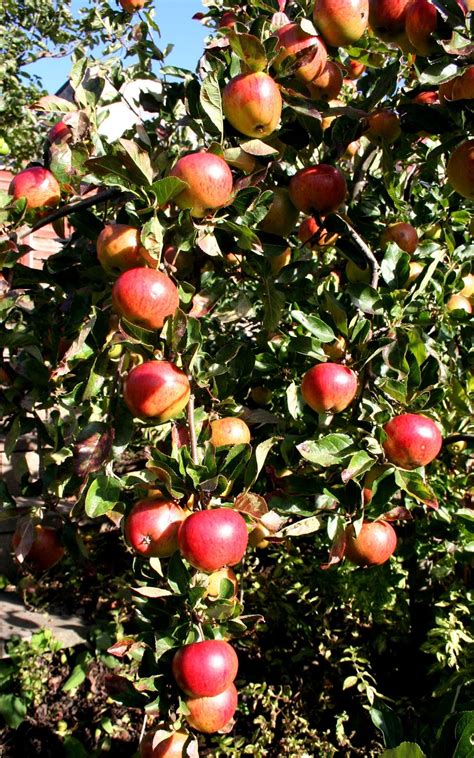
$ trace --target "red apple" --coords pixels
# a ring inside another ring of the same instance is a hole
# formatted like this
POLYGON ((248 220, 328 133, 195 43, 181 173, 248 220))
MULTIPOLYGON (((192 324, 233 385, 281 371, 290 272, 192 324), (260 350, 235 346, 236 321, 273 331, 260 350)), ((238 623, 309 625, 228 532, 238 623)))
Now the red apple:
POLYGON ((146 733, 140 743, 140 758, 183 758, 184 754, 188 758, 199 758, 197 745, 195 740, 191 740, 190 734, 180 731, 173 732, 168 736, 164 735, 153 749, 153 745, 156 732, 152 731, 146 733), (186 753, 183 752, 186 745, 186 753))
POLYGON ((56 205, 60 199, 60 187, 58 182, 52 173, 48 170, 39 166, 33 166, 20 172, 13 177, 8 190, 14 201, 25 198, 27 209, 34 209, 46 206, 47 207, 56 205))
POLYGON ((210 212, 224 206, 230 202, 233 188, 233 179, 231 171, 226 162, 218 156, 208 152, 198 152, 185 155, 178 160, 170 172, 170 176, 175 176, 190 185, 175 197, 174 201, 179 208, 189 209, 192 216, 199 217, 204 217, 210 212))
POLYGON ((314 99, 330 101, 338 96, 343 86, 343 76, 341 68, 335 63, 331 61, 327 61, 324 71, 308 85, 309 92, 314 99))
POLYGON ((456 147, 449 158, 447 165, 447 177, 448 181, 456 192, 467 199, 474 200, 474 139, 470 139, 463 142, 456 147))
POLYGON ((438 93, 440 105, 445 106, 453 100, 453 91, 454 85, 456 81, 457 76, 456 78, 441 82, 438 89, 438 93))
POLYGON ((357 376, 355 372, 343 365, 328 362, 315 365, 304 375, 301 387, 303 399, 313 410, 319 413, 333 413, 343 411, 353 400, 357 391, 357 376))
POLYGON ((361 566, 381 565, 387 561, 396 549, 397 543, 397 539, 395 531, 391 525, 384 521, 377 521, 373 522, 363 522, 361 529, 357 537, 355 537, 354 528, 350 524, 345 530, 346 542, 344 553, 344 557, 356 565, 361 566))
POLYGON ((123 397, 128 408, 135 416, 143 418, 152 418, 161 423, 178 415, 187 404, 190 394, 190 388, 189 381, 185 373, 169 362, 151 360, 134 367, 127 376, 124 383, 123 397))
POLYGON ((283 61, 290 56, 295 56, 294 74, 302 81, 308 83, 321 74, 325 67, 327 59, 327 52, 323 41, 320 37, 306 33, 297 23, 290 23, 278 29, 276 33, 279 43, 280 52, 274 62, 274 66, 279 69, 283 61))
POLYGON ((439 104, 439 93, 434 90, 427 90, 419 93, 411 99, 411 102, 416 104, 429 105, 439 104))
POLYGON ((437 45, 433 35, 437 29, 439 16, 436 8, 432 3, 427 0, 412 0, 407 7, 405 24, 405 28, 408 39, 415 49, 416 53, 422 56, 427 56, 436 51, 437 45))
POLYGON ((474 99, 474 66, 469 66, 461 75, 453 80, 452 91, 452 100, 469 100, 474 99))
POLYGON ((190 726, 203 733, 213 733, 222 729, 227 725, 234 715, 238 701, 238 694, 235 685, 231 684, 225 691, 214 697, 190 698, 186 700, 186 705, 190 712, 185 718, 190 726))
POLYGON ((63 121, 57 121, 51 128, 48 133, 47 138, 51 144, 56 143, 61 143, 67 141, 71 137, 72 133, 70 128, 68 124, 63 121))
POLYGON ((427 465, 437 457, 442 445, 442 436, 437 426, 431 419, 419 414, 406 413, 393 418, 383 427, 387 437, 383 445, 384 451, 388 460, 395 465, 408 470, 427 465))
POLYGON ((290 197, 297 209, 309 215, 314 212, 324 214, 337 210, 344 201, 347 193, 347 187, 345 178, 337 168, 326 164, 320 164, 299 170, 291 179, 289 187, 290 197))
MULTIPOLYGON (((49 569, 61 560, 64 556, 65 550, 60 541, 59 535, 56 529, 39 524, 34 527, 33 534, 33 542, 28 552, 25 557, 26 562, 30 565, 33 570, 40 571, 45 571, 49 569)), ((19 546, 22 534, 21 530, 16 530, 13 535, 12 540, 12 546, 14 550, 19 546)))
POLYGON ((354 80, 359 78, 364 72, 366 68, 365 64, 358 60, 351 59, 348 64, 347 69, 346 78, 350 80, 354 80))
POLYGON ((194 567, 206 572, 212 572, 227 565, 232 566, 240 562, 246 550, 248 542, 248 535, 246 523, 241 514, 229 508, 218 508, 193 513, 181 524, 178 534, 178 543, 179 549, 184 558, 194 567))
POLYGON ((396 222, 387 226, 381 237, 381 244, 383 248, 390 242, 396 243, 398 247, 406 253, 411 254, 415 252, 419 243, 419 239, 417 231, 411 224, 402 222, 396 222))
POLYGON ((391 145, 397 140, 401 133, 400 121, 398 115, 392 111, 386 110, 381 110, 368 116, 367 123, 367 129, 365 135, 370 141, 380 145, 384 143, 391 145))
POLYGON ((186 517, 186 511, 172 501, 161 498, 149 498, 136 502, 125 520, 124 534, 127 541, 134 550, 142 555, 162 558, 171 556, 178 548, 177 535, 180 524, 186 517))
POLYGON ((313 16, 314 24, 321 33, 326 43, 331 46, 336 47, 340 46, 345 47, 357 42, 363 35, 368 26, 369 0, 316 0, 313 9, 313 16))
POLYGON ((134 268, 122 273, 115 282, 112 291, 112 301, 114 309, 117 313, 137 325, 151 330, 163 327, 165 318, 174 314, 179 305, 179 297, 177 288, 170 278, 161 272, 150 268, 134 268))
POLYGON ((145 4, 147 0, 117 0, 125 12, 132 13, 136 11, 141 9, 145 4))
POLYGON ((251 439, 250 430, 248 426, 242 419, 234 417, 224 417, 226 418, 217 419, 211 422, 211 437, 210 442, 215 447, 245 444, 249 444, 251 439))
POLYGON ((288 189, 284 187, 276 187, 274 191, 272 202, 266 215, 259 225, 259 229, 265 232, 277 235, 283 237, 288 237, 294 229, 299 216, 299 212, 295 207, 291 201, 288 189))
POLYGON ((188 695, 192 697, 213 697, 221 693, 229 687, 236 677, 238 669, 238 658, 233 648, 228 642, 221 640, 206 640, 186 645, 178 650, 173 657, 172 666, 173 675, 179 687, 188 695))
POLYGON ((141 245, 140 230, 132 226, 124 224, 108 224, 102 230, 97 238, 96 247, 97 255, 100 265, 109 273, 114 273, 145 265, 147 252, 145 248, 141 245))
POLYGON ((263 138, 269 136, 277 127, 280 120, 282 108, 282 100, 279 87, 270 76, 263 72, 239 74, 229 81, 222 92, 222 103, 225 116, 231 125, 244 135, 255 138, 263 138))
POLYGON ((314 217, 310 216, 302 221, 298 230, 298 239, 304 244, 310 242, 311 247, 321 248, 333 245, 337 240, 339 236, 337 233, 328 232, 327 230, 320 226, 314 217))

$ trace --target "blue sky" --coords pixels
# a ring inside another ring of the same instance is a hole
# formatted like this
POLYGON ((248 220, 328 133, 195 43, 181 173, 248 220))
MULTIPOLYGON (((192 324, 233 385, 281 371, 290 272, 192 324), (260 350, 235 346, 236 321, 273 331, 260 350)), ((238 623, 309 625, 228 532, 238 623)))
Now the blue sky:
MULTIPOLYGON (((173 65, 194 70, 203 50, 203 41, 209 32, 199 21, 192 20, 192 16, 197 12, 205 10, 199 0, 154 0, 155 18, 160 28, 161 34, 161 41, 160 48, 164 49, 168 43, 174 43, 174 49, 166 61, 166 65, 173 65)), ((50 93, 54 93, 67 79, 70 68, 70 61, 66 59, 43 59, 29 68, 31 72, 41 76, 45 89, 50 93)), ((72 8, 74 13, 79 8, 87 5, 87 0, 72 0, 72 8)), ((116 0, 110 2, 117 4, 116 0)))

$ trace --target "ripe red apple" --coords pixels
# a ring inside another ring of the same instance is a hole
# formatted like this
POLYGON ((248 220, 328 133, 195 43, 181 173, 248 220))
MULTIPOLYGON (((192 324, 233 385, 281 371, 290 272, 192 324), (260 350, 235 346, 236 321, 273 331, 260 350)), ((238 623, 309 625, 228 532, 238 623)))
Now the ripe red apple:
POLYGON ((387 437, 383 445, 385 455, 390 462, 402 468, 410 470, 428 464, 437 457, 442 445, 442 436, 437 426, 431 419, 419 414, 406 413, 393 418, 383 427, 387 437))
POLYGON ((114 273, 145 265, 147 252, 141 244, 140 234, 140 230, 132 226, 124 224, 110 224, 105 226, 98 236, 96 244, 97 257, 102 267, 109 273, 114 273))
POLYGON ((297 209, 309 215, 314 212, 325 214, 335 211, 343 203, 347 193, 347 187, 345 178, 337 168, 326 164, 318 164, 318 165, 301 169, 291 178, 289 187, 290 197, 297 209))
POLYGON ((415 49, 417 54, 423 56, 427 56, 436 51, 437 47, 436 42, 433 36, 437 29, 439 16, 436 8, 432 3, 427 0, 412 0, 407 7, 405 24, 405 28, 408 39, 415 49))
POLYGON ((397 140, 401 133, 400 121, 398 115, 392 111, 386 110, 381 110, 368 116, 367 123, 367 130, 364 135, 372 142, 379 145, 384 144, 392 144, 397 140))
POLYGON ((198 152, 185 155, 178 160, 170 172, 170 176, 175 176, 190 185, 175 197, 174 201, 179 208, 190 210, 191 215, 200 218, 206 216, 209 212, 222 207, 230 202, 233 188, 233 179, 231 171, 226 162, 218 156, 208 152, 198 152))
POLYGON ((280 120, 282 108, 282 100, 279 87, 269 75, 263 72, 239 74, 229 81, 222 92, 222 103, 225 116, 235 129, 247 136, 255 138, 263 138, 269 136, 277 127, 280 120))
POLYGON ((211 422, 211 435, 210 442, 215 447, 245 444, 249 444, 251 437, 250 430, 248 426, 242 419, 234 417, 224 417, 226 418, 217 419, 211 422))
POLYGON ((185 645, 176 652, 173 658, 172 665, 173 675, 179 687, 188 695, 192 697, 213 697, 221 693, 229 687, 236 677, 238 669, 238 659, 234 649, 228 642, 221 640, 206 640, 185 645))
POLYGON ((313 216, 310 216, 302 221, 298 230, 298 239, 304 244, 310 242, 312 248, 323 248, 334 244, 337 240, 339 236, 337 233, 328 232, 325 228, 321 227, 313 216))
POLYGON ((338 97, 343 85, 343 76, 341 68, 335 63, 331 61, 327 61, 325 68, 319 76, 309 83, 308 88, 311 96, 315 99, 329 101, 338 97))
MULTIPOLYGON (((40 571, 45 571, 49 569, 61 560, 64 556, 65 550, 60 541, 58 533, 56 529, 39 524, 34 527, 33 541, 29 551, 25 557, 26 562, 30 565, 33 570, 40 571)), ((12 536, 12 546, 15 550, 20 544, 22 533, 18 528, 12 536)))
POLYGON ((416 250, 419 243, 419 239, 417 231, 410 223, 396 222, 387 226, 381 237, 381 244, 383 248, 390 242, 394 242, 400 249, 409 254, 413 254, 416 250))
POLYGON ((235 598, 238 590, 238 582, 234 571, 228 567, 224 567, 210 574, 206 590, 206 596, 213 598, 223 597, 224 596, 228 599, 235 598), (232 593, 228 592, 229 587, 227 583, 230 583, 232 589, 232 593))
POLYGON ((344 557, 357 566, 363 566, 380 565, 386 562, 395 551, 397 544, 397 539, 395 531, 391 525, 384 521, 377 521, 373 522, 364 522, 356 539, 353 526, 349 525, 345 530, 346 542, 344 553, 344 557))
POLYGON ((282 62, 290 56, 295 56, 295 76, 302 81, 308 83, 321 74, 325 67, 327 59, 327 52, 322 38, 306 33, 297 23, 290 23, 278 29, 276 33, 279 43, 280 52, 273 64, 277 70, 281 67, 282 62))
POLYGON ((413 103, 425 105, 432 105, 439 104, 439 93, 434 90, 427 90, 419 93, 411 99, 412 104, 413 103))
POLYGON ((452 93, 452 100, 469 100, 474 99, 474 66, 469 66, 461 75, 453 80, 452 93))
POLYGON ((123 9, 125 11, 129 13, 133 13, 138 10, 145 6, 146 0, 117 0, 123 9))
POLYGON ((179 549, 184 558, 194 567, 206 572, 212 572, 227 565, 232 566, 240 562, 246 550, 248 542, 248 535, 246 523, 241 514, 229 508, 218 508, 193 513, 181 524, 178 534, 178 543, 179 549))
POLYGON ((72 134, 71 130, 68 124, 61 120, 55 123, 51 128, 48 133, 47 138, 50 144, 57 143, 61 143, 68 140, 72 134))
POLYGON ((265 232, 285 237, 289 236, 294 229, 299 216, 299 212, 295 207, 290 199, 289 190, 284 187, 278 187, 274 189, 274 195, 268 212, 259 225, 259 229, 265 232))
POLYGON ((178 548, 177 535, 180 524, 186 518, 187 512, 172 501, 161 498, 146 498, 135 503, 125 520, 124 534, 127 541, 134 550, 142 555, 162 558, 171 556, 178 548))
POLYGON ((369 0, 369 25, 376 35, 387 42, 403 43, 406 34, 405 29, 405 25, 407 8, 411 0, 369 0))
POLYGON ((369 0, 316 0, 313 10, 313 17, 314 23, 328 45, 335 47, 346 47, 356 42, 361 38, 368 26, 369 0))
POLYGON ((190 387, 187 375, 171 362, 150 360, 134 367, 127 376, 124 383, 123 395, 125 403, 134 416, 145 418, 152 418, 161 423, 178 415, 187 404, 190 394, 190 387))
POLYGON ((304 375, 301 387, 303 399, 313 410, 319 413, 329 412, 333 413, 343 411, 353 400, 357 391, 357 376, 355 372, 343 365, 328 362, 315 365, 304 375))
POLYGON ((449 158, 447 165, 447 177, 448 181, 456 192, 467 199, 474 200, 474 139, 470 139, 463 142, 456 147, 449 158))
POLYGON ((346 78, 350 80, 354 80, 359 78, 364 72, 366 68, 365 64, 358 60, 351 59, 348 64, 347 69, 346 78))
POLYGON ((133 323, 151 330, 163 327, 165 318, 175 313, 179 305, 179 297, 177 288, 170 278, 161 272, 150 268, 134 268, 122 273, 115 282, 112 291, 112 302, 115 311, 133 323))
POLYGON ((203 733, 213 733, 222 729, 227 725, 234 715, 238 701, 238 694, 235 685, 231 684, 225 691, 214 697, 190 698, 186 700, 186 705, 190 712, 185 718, 190 726, 203 733))
POLYGON ((56 205, 60 199, 60 187, 58 182, 53 174, 49 170, 39 166, 33 166, 20 172, 13 177, 8 190, 14 201, 25 198, 27 209, 34 209, 42 207, 50 207, 56 205))
POLYGON ((199 758, 197 745, 195 741, 190 741, 190 734, 180 731, 172 732, 169 736, 165 736, 157 743, 154 749, 153 744, 156 732, 152 731, 146 733, 140 743, 140 758, 183 758, 183 754, 190 758, 199 758), (184 753, 185 745, 187 753, 184 753), (185 744, 189 741, 188 745, 185 744))

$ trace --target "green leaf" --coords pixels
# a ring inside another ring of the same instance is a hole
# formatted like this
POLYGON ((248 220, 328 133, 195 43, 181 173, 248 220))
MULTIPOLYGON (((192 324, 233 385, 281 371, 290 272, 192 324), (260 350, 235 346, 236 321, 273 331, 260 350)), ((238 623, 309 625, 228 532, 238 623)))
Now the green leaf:
POLYGON ((65 692, 69 692, 77 688, 85 681, 88 671, 89 663, 91 662, 92 658, 88 652, 79 654, 79 659, 70 675, 61 689, 65 692))
POLYGON ((232 49, 239 59, 245 63, 247 69, 254 72, 266 70, 267 65, 267 61, 265 49, 263 45, 258 38, 251 34, 239 33, 230 30, 227 35, 232 49))
POLYGON ((122 138, 119 142, 125 151, 127 156, 131 161, 143 179, 145 184, 151 184, 153 177, 153 169, 152 167, 149 153, 142 148, 134 141, 122 138))
POLYGON ((202 108, 216 128, 222 140, 224 128, 224 120, 220 88, 217 74, 213 72, 208 75, 204 80, 201 86, 200 97, 200 101, 202 108))
POLYGON ((453 758, 472 758, 474 742, 474 711, 469 711, 463 713, 456 725, 455 730, 455 735, 458 740, 455 750, 453 754, 453 758))
POLYGON ((158 261, 160 258, 163 246, 163 229, 156 215, 155 215, 143 225, 140 237, 142 243, 145 248, 151 255, 154 258, 158 261))
POLYGON ((189 588, 190 580, 190 574, 185 565, 179 553, 176 552, 170 559, 168 567, 167 581, 169 586, 173 593, 180 594, 185 594, 189 588))
POLYGON ((384 739, 384 743, 387 748, 393 748, 400 744, 403 734, 400 721, 394 711, 385 704, 380 703, 370 709, 370 714, 373 724, 382 732, 384 739))
POLYGON ((19 727, 26 717, 27 712, 27 708, 24 702, 18 697, 12 694, 0 694, 0 714, 10 728, 15 729, 19 727))
POLYGON ((273 332, 277 327, 281 317, 285 300, 284 295, 276 289, 273 283, 269 278, 264 278, 264 288, 261 294, 264 310, 263 327, 266 332, 273 332))
POLYGON ((366 284, 351 284, 347 289, 348 292, 354 304, 362 311, 371 315, 383 313, 382 301, 379 292, 366 284))
POLYGON ((432 490, 424 481, 422 477, 419 473, 412 471, 408 471, 397 469, 395 471, 395 480, 398 486, 412 497, 417 500, 423 503, 428 507, 437 510, 439 506, 436 498, 432 490))
POLYGON ((266 459, 271 449, 278 439, 272 437, 260 443, 255 449, 252 455, 252 457, 245 470, 245 490, 249 490, 251 486, 255 483, 262 469, 266 459))
POLYGON ((331 327, 319 318, 296 310, 291 310, 291 316, 314 336, 324 343, 328 343, 333 341, 337 338, 331 327))
POLYGON ((362 450, 355 453, 351 458, 346 468, 341 475, 341 480, 345 483, 367 471, 373 466, 374 459, 362 450))
POLYGON ((416 743, 406 742, 402 742, 400 745, 393 749, 385 750, 380 756, 380 758, 426 758, 425 754, 416 743))
POLYGON ((94 479, 88 489, 85 500, 85 511, 90 518, 95 518, 103 515, 107 512, 114 509, 120 499, 122 489, 121 484, 117 479, 109 476, 102 475, 94 479))
POLYGON ((346 434, 333 433, 326 436, 317 441, 312 440, 306 441, 297 445, 297 449, 300 453, 302 457, 312 463, 323 467, 327 467, 339 463, 354 452, 353 445, 353 440, 346 434))
POLYGON ((159 206, 164 206, 186 188, 188 184, 179 178, 170 176, 158 180, 154 182, 149 189, 155 196, 159 206))

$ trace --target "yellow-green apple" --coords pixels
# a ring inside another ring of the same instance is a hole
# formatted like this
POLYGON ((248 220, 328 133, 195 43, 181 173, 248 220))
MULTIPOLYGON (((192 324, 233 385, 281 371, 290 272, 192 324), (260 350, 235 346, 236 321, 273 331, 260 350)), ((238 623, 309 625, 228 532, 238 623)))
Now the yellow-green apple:
POLYGON ((251 399, 258 405, 268 405, 272 398, 272 394, 271 388, 260 385, 259 386, 253 387, 250 392, 251 399))
POLYGON ((178 532, 178 544, 180 552, 187 561, 196 568, 209 573, 217 570, 227 565, 233 566, 240 562, 246 550, 248 542, 248 535, 246 523, 241 514, 229 508, 215 508, 215 509, 193 512, 181 525, 178 532))
POLYGON ((364 268, 361 267, 351 260, 346 263, 345 269, 345 273, 347 278, 349 282, 354 283, 363 283, 367 284, 370 283, 372 274, 370 265, 366 264, 364 268))
POLYGON ((162 498, 148 498, 136 502, 125 519, 124 534, 129 545, 138 553, 144 556, 157 557, 162 558, 171 556, 178 548, 177 535, 180 524, 187 517, 187 512, 173 501, 162 498))
POLYGON ((347 343, 345 337, 339 336, 333 342, 324 344, 323 347, 324 352, 332 361, 336 361, 340 360, 345 356, 347 349, 347 343))
POLYGON ((190 185, 175 197, 174 201, 179 208, 190 210, 191 215, 200 218, 205 216, 210 212, 222 207, 230 202, 233 186, 233 178, 230 168, 224 160, 215 154, 202 151, 181 156, 170 171, 170 175, 178 178, 190 185))
POLYGON ((334 47, 346 47, 356 42, 361 38, 368 26, 369 4, 368 0, 316 0, 313 9, 313 18, 315 25, 327 44, 334 47))
POLYGON ((315 213, 326 214, 337 210, 344 201, 347 193, 346 181, 342 173, 336 167, 324 164, 317 165, 301 169, 291 178, 289 187, 290 197, 293 203, 298 210, 308 215, 315 213))
POLYGON ((272 202, 266 215, 259 225, 259 229, 265 232, 285 237, 289 236, 294 229, 299 216, 299 212, 295 207, 290 199, 289 190, 284 187, 276 187, 274 191, 272 202))
MULTIPOLYGON (((59 535, 56 529, 38 524, 33 528, 33 540, 29 549, 25 556, 25 560, 31 567, 34 571, 45 571, 52 567, 64 557, 65 550, 60 540, 59 535)), ((15 551, 21 543, 22 532, 18 527, 15 531, 12 537, 12 546, 15 551)))
POLYGON ((238 589, 238 582, 234 571, 228 567, 224 567, 210 574, 206 589, 206 596, 213 598, 224 597, 227 599, 233 598, 236 596, 238 589))
POLYGON ((463 277, 463 285, 464 285, 462 290, 460 290, 459 294, 467 298, 470 298, 474 296, 474 274, 469 274, 463 277))
POLYGON ((386 438, 383 444, 383 449, 388 460, 395 465, 408 470, 427 465, 437 457, 442 445, 442 436, 437 426, 432 420, 421 414, 406 413, 392 418, 384 427, 386 438))
POLYGON ((135 367, 128 373, 124 383, 123 395, 125 403, 133 415, 143 418, 151 418, 161 423, 178 415, 184 408, 189 400, 190 392, 189 381, 185 373, 170 362, 150 360, 135 367))
POLYGON ((193 728, 203 733, 214 733, 224 728, 233 717, 237 707, 238 699, 238 692, 233 682, 225 691, 214 697, 188 698, 185 702, 189 712, 185 717, 189 725, 193 728))
POLYGON ((282 108, 282 100, 279 87, 269 75, 263 72, 241 74, 231 79, 224 88, 222 95, 222 103, 225 116, 231 125, 244 135, 255 138, 263 138, 269 136, 277 127, 280 120, 282 108))
POLYGON ((449 312, 454 311, 463 311, 467 314, 472 314, 473 310, 472 306, 469 299, 461 294, 457 293, 450 296, 446 303, 446 308, 449 312))
POLYGON ((405 286, 410 285, 415 282, 420 275, 424 271, 424 266, 420 262, 416 261, 411 261, 409 264, 409 273, 407 278, 405 282, 405 286))
POLYGON ((356 394, 358 385, 356 373, 347 367, 336 363, 327 362, 315 365, 305 373, 302 381, 301 390, 304 401, 315 411, 319 413, 334 413, 343 411, 353 400, 356 394))
POLYGON ((174 314, 179 305, 179 297, 177 288, 171 279, 165 274, 155 269, 138 267, 131 269, 122 273, 115 282, 112 291, 112 301, 114 309, 117 313, 137 325, 151 330, 160 329, 163 325, 166 317, 174 314))
POLYGON ((190 740, 190 734, 182 731, 175 731, 168 735, 163 731, 163 736, 157 742, 155 739, 156 731, 151 731, 146 733, 140 743, 140 758, 183 758, 184 754, 188 758, 199 758, 198 750, 196 742, 190 740), (183 752, 186 746, 186 753, 183 752), (155 741, 155 748, 153 746, 155 741))
POLYGON ((273 64, 277 70, 281 67, 282 62, 290 56, 295 57, 294 72, 297 78, 304 82, 309 83, 323 71, 327 60, 327 51, 322 38, 305 32, 297 23, 289 23, 277 30, 276 34, 278 38, 280 51, 273 64))
POLYGON ((13 177, 8 190, 14 201, 25 198, 27 209, 34 209, 44 207, 50 207, 56 205, 60 199, 60 186, 54 175, 47 169, 40 166, 34 166, 21 171, 13 177))
POLYGON ((139 266, 145 265, 147 252, 141 243, 140 234, 140 230, 132 226, 124 224, 107 224, 100 233, 97 239, 96 246, 97 255, 100 265, 109 273, 115 273, 139 266))
POLYGON ((272 256, 270 259, 270 264, 272 272, 275 276, 286 266, 290 263, 291 259, 291 248, 287 247, 283 252, 276 256, 272 256))
POLYGON ((391 525, 385 521, 380 520, 373 522, 363 522, 362 526, 357 537, 355 535, 354 527, 350 524, 345 531, 346 542, 344 552, 344 557, 352 563, 358 566, 363 566, 380 565, 386 562, 395 551, 397 544, 397 539, 395 531, 391 525))
POLYGON ((229 643, 223 640, 212 639, 188 644, 178 649, 172 660, 172 669, 173 675, 178 685, 189 697, 213 697, 225 691, 232 683, 237 675, 238 667, 238 659, 234 649, 229 643))
POLYGON ((413 0, 407 7, 405 25, 406 34, 416 53, 422 56, 428 56, 436 51, 437 47, 433 34, 437 31, 439 17, 437 9, 432 3, 427 0, 413 0))
POLYGON ((367 122, 367 129, 364 135, 372 142, 379 145, 384 144, 392 144, 397 140, 401 133, 400 121, 398 115, 392 111, 388 110, 380 110, 369 115, 367 122))
POLYGON ((401 222, 397 222, 388 225, 381 236, 381 244, 382 248, 386 247, 389 242, 394 242, 400 249, 409 254, 415 253, 419 243, 419 239, 417 231, 410 223, 401 222))
POLYGON ((210 442, 215 447, 229 446, 233 445, 246 444, 250 443, 251 436, 249 427, 242 419, 235 417, 224 417, 226 418, 217 419, 211 422, 211 435, 210 442))
POLYGON ((452 152, 447 165, 447 177, 448 181, 456 192, 467 199, 474 200, 474 139, 469 139, 458 145, 452 152))
POLYGON ((308 89, 310 94, 314 99, 330 101, 338 97, 343 85, 343 74, 340 66, 331 61, 327 61, 325 68, 321 74, 308 84, 308 89))

